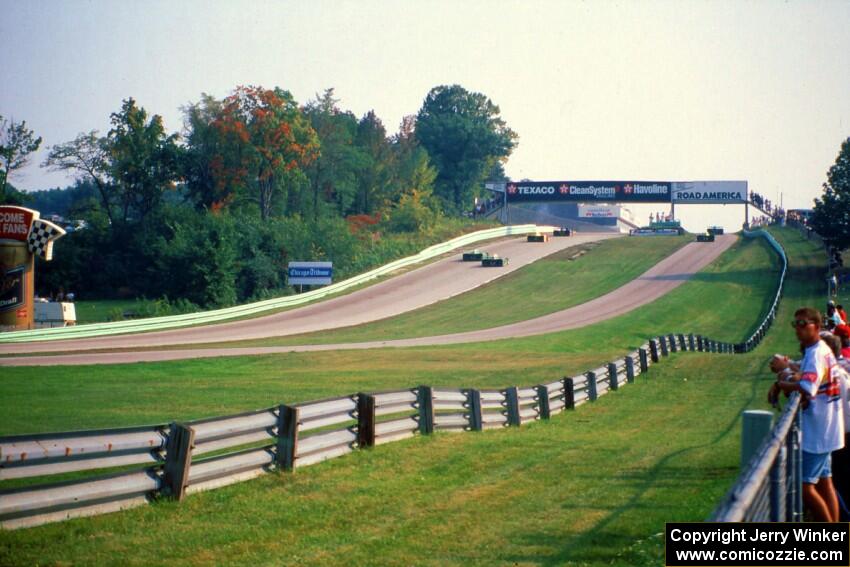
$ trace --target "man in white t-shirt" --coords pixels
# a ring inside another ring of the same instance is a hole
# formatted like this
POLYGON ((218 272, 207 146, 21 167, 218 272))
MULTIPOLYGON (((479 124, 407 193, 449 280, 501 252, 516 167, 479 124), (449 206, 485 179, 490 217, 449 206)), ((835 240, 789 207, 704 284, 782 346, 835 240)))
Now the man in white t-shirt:
POLYGON ((802 440, 803 496, 806 506, 812 513, 816 521, 838 521, 838 502, 831 477, 831 452, 844 447, 844 419, 840 397, 840 375, 836 359, 831 350, 820 338, 819 332, 822 325, 821 315, 816 309, 803 308, 796 311, 792 323, 804 352, 796 380, 779 380, 771 389, 769 397, 774 399, 779 390, 789 394, 797 390, 802 394, 804 405, 802 412, 802 440))

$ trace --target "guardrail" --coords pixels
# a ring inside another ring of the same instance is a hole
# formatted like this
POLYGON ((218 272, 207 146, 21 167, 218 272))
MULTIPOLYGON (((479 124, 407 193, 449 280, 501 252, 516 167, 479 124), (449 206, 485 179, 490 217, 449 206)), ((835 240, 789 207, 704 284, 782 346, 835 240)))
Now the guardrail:
POLYGON ((782 522, 795 522, 803 520, 802 485, 802 467, 800 414, 800 398, 798 393, 793 393, 779 420, 751 459, 735 484, 724 497, 707 521, 720 522, 757 522, 761 521, 782 522))
MULTIPOLYGON (((355 450, 440 431, 461 432, 526 425, 575 408, 633 383, 663 358, 680 351, 732 354, 746 352, 741 345, 753 350, 765 334, 757 331, 747 342, 735 345, 692 334, 669 334, 656 336, 622 357, 588 371, 542 384, 493 390, 435 388, 425 385, 399 391, 364 393, 292 405, 281 405, 244 413, 189 422, 104 430, 0 437, 0 480, 32 478, 140 465, 148 466, 90 478, 0 491, 0 526, 9 529, 28 527, 70 518, 109 512, 142 505, 163 496, 180 500, 187 494, 229 485, 273 471, 291 471, 350 453, 355 450)), ((763 331, 775 315, 786 272, 783 268, 776 300, 759 328, 763 331)), ((745 495, 756 493, 758 507, 763 499, 763 484, 737 491, 745 495)), ((764 465, 759 465, 752 474, 752 483, 764 482, 764 465)), ((783 249, 776 243, 776 247, 787 266, 783 249)), ((758 454, 774 455, 773 447, 758 454)))
POLYGON ((87 324, 56 328, 6 332, 0 333, 0 343, 9 343, 95 337, 134 332, 145 332, 218 322, 300 305, 344 291, 400 269, 431 259, 464 246, 495 238, 553 230, 557 227, 528 224, 495 228, 470 233, 427 248, 415 255, 397 260, 370 271, 337 283, 301 294, 271 299, 233 307, 204 312, 134 320, 87 324))

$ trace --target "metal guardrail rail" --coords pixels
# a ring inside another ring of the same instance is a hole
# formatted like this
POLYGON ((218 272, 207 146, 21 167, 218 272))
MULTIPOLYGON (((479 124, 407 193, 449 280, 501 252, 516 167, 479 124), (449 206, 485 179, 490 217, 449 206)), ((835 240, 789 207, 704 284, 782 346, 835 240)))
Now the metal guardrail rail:
POLYGON ((170 329, 224 321, 251 315, 256 315, 283 308, 297 306, 341 292, 397 270, 417 264, 464 246, 495 238, 553 230, 557 227, 528 224, 501 227, 470 233, 427 248, 415 255, 397 260, 370 271, 337 283, 301 294, 266 300, 217 310, 170 316, 103 323, 97 323, 35 330, 0 332, 0 343, 10 343, 94 337, 128 333, 170 329))
MULTIPOLYGON (((45 483, 0 491, 0 528, 16 529, 82 516, 105 513, 142 505, 164 496, 180 500, 188 494, 247 480, 272 471, 290 471, 350 453, 354 450, 439 431, 462 432, 516 426, 547 419, 631 384, 662 359, 679 350, 730 354, 746 351, 735 345, 692 334, 668 334, 654 337, 624 356, 582 374, 528 387, 511 386, 501 390, 451 389, 422 386, 406 390, 358 394, 288 406, 284 405, 233 415, 187 422, 114 429, 0 437, 0 480, 35 478, 48 480, 53 475, 68 473, 83 474, 96 470, 148 466, 64 482, 45 483)), ((774 469, 759 463, 748 477, 757 487, 737 489, 735 502, 763 502, 765 471, 774 469)), ((786 458, 785 470, 795 471, 799 461, 780 456, 791 452, 770 446, 759 452, 763 459, 786 458)), ((787 409, 777 436, 794 436, 795 400, 787 409)), ((759 328, 764 331, 774 317, 785 276, 784 267, 775 302, 759 328)), ((758 331, 744 344, 753 349, 765 334, 758 331)), ((776 244, 786 266, 784 251, 776 244)))

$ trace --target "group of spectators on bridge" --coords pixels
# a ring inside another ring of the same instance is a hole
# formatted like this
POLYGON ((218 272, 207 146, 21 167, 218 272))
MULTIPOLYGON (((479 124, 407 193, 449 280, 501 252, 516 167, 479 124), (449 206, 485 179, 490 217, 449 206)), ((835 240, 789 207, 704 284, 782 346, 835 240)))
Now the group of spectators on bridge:
POLYGON ((483 199, 477 199, 472 211, 469 215, 471 217, 476 217, 487 214, 491 211, 500 207, 503 202, 503 198, 498 195, 485 200, 483 199))
POLYGON ((768 394, 768 401, 776 406, 781 391, 787 395, 798 391, 802 404, 802 442, 803 498, 805 506, 814 521, 850 521, 850 328, 847 324, 847 315, 842 306, 829 301, 825 317, 816 309, 806 307, 797 310, 791 323, 800 344, 801 358, 775 355, 769 365, 777 377, 768 394))

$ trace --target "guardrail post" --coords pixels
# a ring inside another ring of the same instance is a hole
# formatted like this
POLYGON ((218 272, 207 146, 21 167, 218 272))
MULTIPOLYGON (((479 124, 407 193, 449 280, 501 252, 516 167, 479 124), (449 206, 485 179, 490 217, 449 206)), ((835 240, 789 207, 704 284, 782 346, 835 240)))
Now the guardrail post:
POLYGON ((790 487, 788 491, 788 502, 787 511, 789 516, 786 521, 797 522, 803 521, 802 486, 802 465, 801 442, 801 411, 798 410, 794 418, 793 424, 787 438, 787 445, 789 453, 790 487))
POLYGON ((469 412, 469 418, 468 416, 470 430, 475 431, 480 431, 483 429, 481 404, 480 397, 480 392, 476 389, 467 389, 465 391, 467 398, 467 405, 469 412))
POLYGON ((616 391, 619 387, 618 380, 617 368, 615 363, 608 363, 607 368, 609 380, 609 385, 612 390, 616 391))
POLYGON ((696 344, 695 337, 693 333, 692 333, 688 335, 688 342, 690 351, 694 351, 697 350, 696 344))
POLYGON ((590 402, 596 401, 597 397, 597 379, 595 371, 589 371, 585 374, 587 378, 587 386, 588 398, 590 402))
POLYGON ((770 471, 770 522, 780 522, 785 520, 786 515, 785 504, 786 478, 787 448, 782 444, 770 471))
POLYGON ((375 446, 376 403, 374 396, 369 395, 359 392, 357 405, 358 409, 358 443, 360 448, 375 446))
POLYGON ((420 434, 429 435, 433 433, 434 428, 433 392, 431 386, 420 385, 417 394, 419 414, 419 428, 420 434))
POLYGON ((295 459, 297 451, 300 409, 296 407, 284 405, 280 405, 278 411, 278 418, 277 447, 276 462, 279 470, 292 471, 295 467, 295 459))
POLYGON ((565 409, 575 409, 575 392, 574 381, 570 376, 563 378, 565 397, 564 396, 565 405, 565 409))
POLYGON ((663 357, 667 357, 669 355, 669 351, 667 343, 667 339, 663 336, 658 336, 658 340, 660 347, 660 352, 663 357))
POLYGON ((192 428, 182 424, 171 423, 166 448, 166 458, 164 466, 163 486, 167 495, 178 501, 182 500, 185 495, 185 491, 188 485, 188 479, 191 463, 195 432, 192 428))
POLYGON ((647 372, 649 367, 648 362, 648 354, 646 349, 642 347, 638 349, 639 359, 639 363, 642 374, 647 372))
POLYGON ((520 426, 521 422, 519 412, 519 408, 518 391, 517 387, 514 386, 506 388, 505 392, 505 399, 508 416, 508 426, 520 426))
POLYGON ((539 413, 541 419, 550 419, 551 415, 549 403, 549 397, 548 388, 544 385, 539 385, 535 387, 537 393, 539 413))
POLYGON ((748 410, 743 412, 742 417, 741 456, 740 464, 742 469, 746 468, 749 462, 758 449, 767 434, 769 433, 773 423, 773 413, 763 410, 748 410))
POLYGON ((671 353, 675 353, 679 350, 678 349, 676 341, 676 338, 674 334, 670 334, 667 338, 670 346, 669 348, 671 353))
POLYGON ((634 368, 634 358, 630 355, 625 358, 626 376, 628 383, 634 383, 635 379, 634 368))
POLYGON ((653 363, 657 363, 659 360, 659 348, 658 343, 655 339, 651 339, 649 342, 650 349, 651 359, 653 363))

